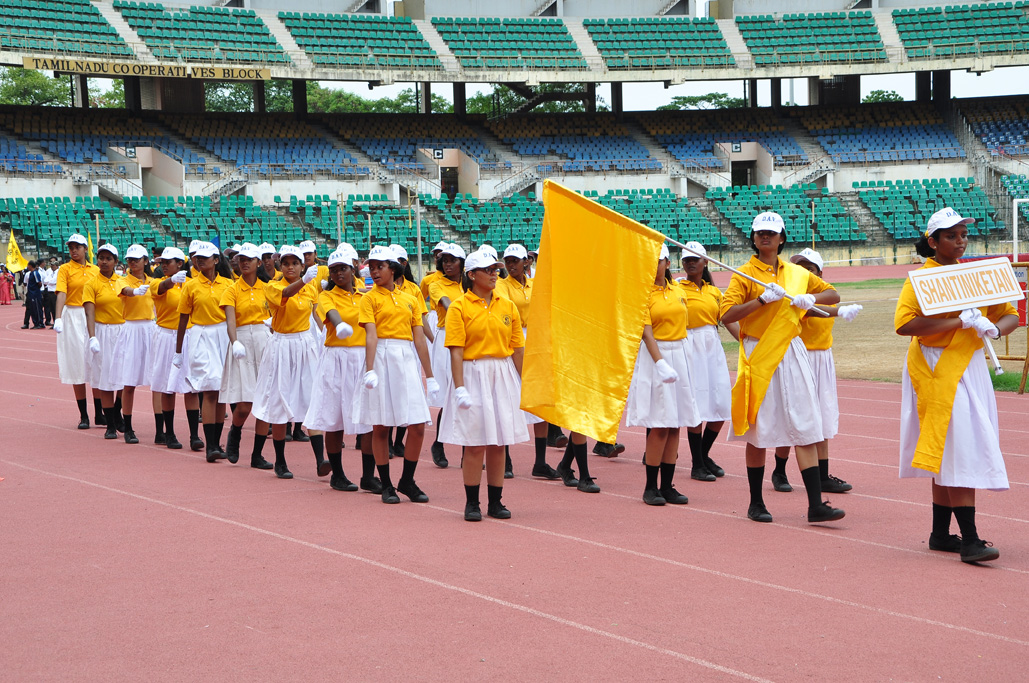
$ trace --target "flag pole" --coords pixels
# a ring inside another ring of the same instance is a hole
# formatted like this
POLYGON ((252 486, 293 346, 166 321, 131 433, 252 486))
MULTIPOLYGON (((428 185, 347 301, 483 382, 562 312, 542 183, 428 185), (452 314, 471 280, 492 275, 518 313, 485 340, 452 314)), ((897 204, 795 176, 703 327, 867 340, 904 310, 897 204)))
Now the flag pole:
MULTIPOLYGON (((710 262, 743 278, 763 287, 767 287, 767 283, 763 282, 713 258, 707 255, 699 253, 691 249, 684 244, 666 236, 665 240, 700 258, 704 258, 710 262)), ((813 312, 822 317, 831 317, 829 314, 816 307, 812 307, 808 312, 813 312)), ((792 302, 795 298, 788 293, 783 296, 792 302)))

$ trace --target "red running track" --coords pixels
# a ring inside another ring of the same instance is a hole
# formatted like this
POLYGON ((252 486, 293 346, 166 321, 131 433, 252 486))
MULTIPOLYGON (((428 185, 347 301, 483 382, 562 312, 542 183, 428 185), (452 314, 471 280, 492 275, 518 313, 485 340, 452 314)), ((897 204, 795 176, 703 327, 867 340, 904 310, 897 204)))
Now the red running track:
MULTIPOLYGON (((317 476, 306 444, 290 444, 286 452, 297 478, 286 482, 243 465, 207 464, 200 454, 149 445, 153 429, 145 407, 137 412, 138 447, 102 439, 102 429, 76 431, 77 414, 70 390, 57 382, 54 332, 20 330, 21 307, 0 309, 0 558, 0 632, 4 680, 487 680, 939 680, 1015 680, 1029 655, 1029 519, 1023 503, 1029 480, 1029 435, 1022 396, 998 396, 1012 491, 979 494, 980 532, 1002 551, 999 562, 977 567, 926 549, 930 523, 929 483, 897 480, 898 385, 841 380, 842 432, 832 445, 832 472, 854 483, 854 492, 830 498, 848 512, 842 522, 818 527, 805 524, 805 494, 765 492, 776 523, 764 526, 746 520, 747 493, 742 446, 720 442, 713 453, 729 474, 715 483, 692 482, 681 469, 678 487, 691 498, 689 506, 648 507, 641 502, 643 430, 624 430, 627 454, 612 461, 590 456, 602 494, 592 495, 526 477, 532 458, 530 445, 512 448, 517 476, 504 487, 513 520, 465 523, 459 470, 437 470, 426 455, 417 476, 432 502, 386 506, 371 494, 334 492, 317 476)), ((347 449, 343 459, 352 478, 359 472, 358 455, 347 449)), ((141 390, 137 405, 149 407, 149 393, 141 390)), ((178 434, 187 432, 180 401, 178 434)))

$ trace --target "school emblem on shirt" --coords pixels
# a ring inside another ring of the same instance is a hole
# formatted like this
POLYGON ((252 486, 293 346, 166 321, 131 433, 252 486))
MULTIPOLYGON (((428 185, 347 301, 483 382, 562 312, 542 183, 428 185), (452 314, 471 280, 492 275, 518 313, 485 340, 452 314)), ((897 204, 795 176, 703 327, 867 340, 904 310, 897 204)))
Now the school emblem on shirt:
POLYGON ((503 315, 503 323, 504 325, 509 327, 510 326, 512 321, 510 316, 509 315, 505 315, 504 317, 503 315))

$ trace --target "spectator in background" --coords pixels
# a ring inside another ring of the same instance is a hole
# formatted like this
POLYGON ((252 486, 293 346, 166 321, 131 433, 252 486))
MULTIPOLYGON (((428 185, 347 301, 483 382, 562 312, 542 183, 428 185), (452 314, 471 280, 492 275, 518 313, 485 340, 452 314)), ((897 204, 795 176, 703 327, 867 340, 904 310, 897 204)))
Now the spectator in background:
POLYGON ((0 265, 0 305, 11 305, 14 278, 5 266, 0 265))
POLYGON ((42 295, 44 324, 52 328, 56 304, 56 278, 58 266, 58 262, 56 258, 51 258, 49 262, 41 262, 40 269, 43 285, 42 295))
POLYGON ((25 318, 22 329, 28 329, 30 318, 33 325, 32 329, 45 329, 43 322, 42 297, 43 286, 42 277, 38 269, 36 260, 31 260, 28 264, 23 280, 26 288, 26 307, 25 318))

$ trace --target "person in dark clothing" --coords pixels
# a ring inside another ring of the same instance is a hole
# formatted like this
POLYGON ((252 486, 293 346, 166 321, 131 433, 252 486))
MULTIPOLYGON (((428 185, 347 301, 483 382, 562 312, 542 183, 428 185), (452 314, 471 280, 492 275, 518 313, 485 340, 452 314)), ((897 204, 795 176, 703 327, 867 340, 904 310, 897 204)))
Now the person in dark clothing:
POLYGON ((27 270, 23 280, 26 290, 26 310, 22 329, 28 329, 30 318, 34 329, 45 329, 43 322, 42 295, 42 279, 37 268, 37 263, 33 260, 28 263, 27 270))

